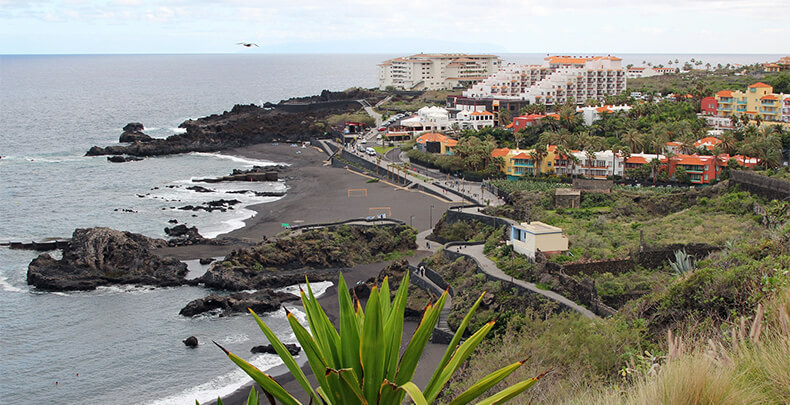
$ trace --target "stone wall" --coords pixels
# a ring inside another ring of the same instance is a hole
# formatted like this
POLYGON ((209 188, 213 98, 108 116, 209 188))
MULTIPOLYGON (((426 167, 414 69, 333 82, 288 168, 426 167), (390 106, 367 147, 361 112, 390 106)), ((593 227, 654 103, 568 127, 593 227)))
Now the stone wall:
POLYGON ((586 179, 582 178, 573 178, 573 189, 585 191, 597 192, 610 193, 613 186, 613 180, 586 179))
POLYGON ((355 100, 332 100, 334 101, 329 101, 305 103, 282 103, 275 105, 275 110, 290 112, 292 113, 305 112, 317 110, 338 108, 349 109, 357 109, 362 108, 361 104, 355 100))
POLYGON ((636 254, 636 263, 646 268, 656 268, 667 264, 669 260, 675 260, 674 251, 685 249, 687 254, 695 256, 698 259, 703 258, 712 252, 720 250, 722 248, 706 244, 691 244, 687 245, 679 244, 675 244, 661 247, 647 247, 640 252, 636 254))
POLYGON ((459 221, 470 222, 470 221, 479 222, 496 227, 508 227, 512 224, 507 220, 501 217, 496 217, 480 215, 477 215, 473 213, 467 213, 449 208, 445 214, 445 222, 449 225, 459 221))
POLYGON ((565 263, 561 266, 564 273, 573 276, 580 274, 591 275, 606 273, 610 273, 616 275, 629 272, 635 270, 635 262, 630 257, 623 259, 604 260, 588 262, 571 262, 565 263))
POLYGON ((749 191, 767 198, 778 199, 783 199, 790 198, 790 182, 757 174, 748 171, 738 170, 730 170, 730 181, 741 186, 742 189, 749 191))
POLYGON ((575 190, 567 191, 568 190, 563 188, 559 188, 555 190, 555 208, 579 208, 581 204, 581 196, 579 191, 575 190))

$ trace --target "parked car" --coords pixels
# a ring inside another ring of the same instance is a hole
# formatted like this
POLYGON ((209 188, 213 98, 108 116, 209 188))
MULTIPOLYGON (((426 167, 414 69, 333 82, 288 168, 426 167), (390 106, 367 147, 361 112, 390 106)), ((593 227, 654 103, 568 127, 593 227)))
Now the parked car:
POLYGON ((366 149, 366 153, 370 156, 376 156, 377 154, 375 150, 371 147, 367 147, 366 149))

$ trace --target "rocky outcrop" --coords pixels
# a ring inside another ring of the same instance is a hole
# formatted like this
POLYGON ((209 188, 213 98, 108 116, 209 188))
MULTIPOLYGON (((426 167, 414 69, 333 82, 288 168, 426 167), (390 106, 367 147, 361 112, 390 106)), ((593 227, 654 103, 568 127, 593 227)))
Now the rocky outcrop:
POLYGON ((293 294, 281 292, 276 292, 269 289, 253 292, 240 292, 225 296, 221 296, 216 294, 212 294, 206 297, 194 300, 187 304, 178 314, 189 317, 209 312, 218 312, 220 316, 226 316, 235 313, 246 312, 248 308, 258 313, 269 312, 278 310, 283 302, 301 299, 293 294))
POLYGON ((253 105, 236 105, 229 111, 194 120, 186 120, 178 127, 186 129, 186 133, 173 135, 165 139, 152 139, 144 142, 140 141, 125 146, 92 147, 85 155, 116 155, 151 156, 195 152, 209 152, 274 141, 291 142, 307 141, 313 138, 322 138, 328 136, 337 123, 327 122, 329 116, 355 111, 362 107, 355 100, 370 98, 373 104, 382 94, 371 91, 357 89, 347 93, 324 92, 316 101, 309 99, 295 99, 284 101, 270 108, 263 108, 253 105))
POLYGON ((298 236, 282 237, 270 242, 259 244, 253 247, 236 250, 227 255, 225 259, 231 266, 265 269, 272 268, 284 269, 311 268, 317 269, 350 267, 355 264, 371 262, 381 255, 397 251, 403 251, 415 248, 415 230, 405 225, 370 226, 360 225, 347 225, 332 228, 307 231, 298 236))
POLYGON ((196 179, 192 181, 198 182, 215 183, 227 181, 235 181, 256 182, 265 181, 269 182, 278 181, 279 172, 286 167, 281 166, 268 166, 264 167, 260 166, 255 166, 251 169, 246 170, 234 169, 230 175, 216 178, 196 179))
POLYGON ((184 340, 183 341, 183 342, 187 347, 194 348, 198 346, 199 344, 198 340, 195 336, 191 336, 184 340))
POLYGON ((335 280, 338 274, 338 270, 307 270, 273 271, 259 270, 229 265, 229 262, 215 262, 201 277, 193 281, 193 283, 202 284, 206 287, 211 288, 232 291, 237 291, 284 287, 305 282, 305 277, 312 282, 335 280))
POLYGON ((164 230, 165 234, 171 237, 167 242, 169 246, 178 246, 200 244, 205 243, 206 239, 201 235, 196 227, 187 227, 184 223, 171 228, 167 227, 164 230))
POLYGON ((58 291, 94 289, 98 286, 122 284, 139 284, 159 286, 170 286, 183 285, 188 271, 186 265, 174 258, 156 256, 150 250, 167 246, 167 241, 150 238, 142 235, 105 228, 75 229, 70 243, 63 251, 63 259, 57 260, 44 253, 29 263, 27 277, 28 284, 40 289, 58 291))
POLYGON ((119 142, 124 143, 145 142, 149 142, 154 139, 143 132, 144 128, 143 124, 135 122, 136 123, 130 123, 123 127, 123 132, 119 138, 119 142))
MULTIPOLYGON (((262 353, 277 354, 276 350, 275 350, 271 344, 263 345, 255 346, 251 349, 251 353, 262 353)), ((292 356, 298 355, 301 351, 301 347, 295 344, 284 344, 285 347, 292 356)))
POLYGON ((107 160, 114 163, 121 163, 133 161, 139 161, 143 160, 142 158, 129 156, 113 155, 114 156, 109 156, 108 155, 107 160))

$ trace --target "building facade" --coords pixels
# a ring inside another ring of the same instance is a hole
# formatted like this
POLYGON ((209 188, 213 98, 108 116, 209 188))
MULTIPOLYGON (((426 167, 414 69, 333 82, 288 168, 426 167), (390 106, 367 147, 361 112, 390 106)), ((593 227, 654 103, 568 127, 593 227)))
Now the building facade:
POLYGON ((722 117, 728 117, 733 115, 746 116, 750 119, 754 119, 759 115, 765 121, 782 121, 783 108, 782 101, 786 96, 782 94, 774 94, 772 86, 761 82, 748 86, 746 92, 740 91, 731 91, 727 90, 716 92, 715 99, 718 105, 716 115, 722 117))
POLYGON ((603 100, 605 96, 621 94, 626 88, 626 77, 621 65, 622 59, 610 56, 602 57, 583 57, 551 56, 545 58, 544 66, 512 64, 502 67, 499 71, 463 92, 464 97, 472 99, 491 99, 523 101, 527 104, 543 104, 547 105, 564 104, 572 97, 578 105, 589 99, 603 100))
POLYGON ((563 229, 536 221, 528 223, 523 223, 511 226, 510 242, 514 251, 534 259, 537 252, 539 251, 547 255, 552 255, 561 253, 568 250, 568 238, 562 232, 563 229))
POLYGON ((501 64, 499 57, 495 55, 451 54, 417 54, 388 60, 378 65, 378 77, 379 89, 384 90, 389 87, 402 90, 437 90, 442 89, 465 88, 494 73, 498 70, 501 64))

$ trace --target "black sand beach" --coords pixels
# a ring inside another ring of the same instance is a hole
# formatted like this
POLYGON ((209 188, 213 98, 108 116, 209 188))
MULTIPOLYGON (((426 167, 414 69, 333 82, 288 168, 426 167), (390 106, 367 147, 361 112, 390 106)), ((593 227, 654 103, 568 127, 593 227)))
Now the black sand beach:
MULTIPOLYGON (((383 181, 368 183, 369 178, 354 172, 325 165, 327 155, 316 148, 295 148, 285 144, 261 144, 224 152, 229 154, 290 164, 290 168, 280 175, 289 187, 287 195, 276 202, 251 206, 257 214, 245 222, 245 227, 220 236, 242 241, 220 246, 202 245, 160 249, 159 254, 172 256, 185 260, 224 255, 248 242, 258 242, 265 236, 271 238, 283 231, 281 224, 286 223, 293 225, 300 224, 322 223, 365 217, 372 214, 370 208, 387 207, 391 209, 391 217, 412 225, 419 230, 429 229, 429 220, 437 221, 452 203, 418 191, 406 189, 383 181), (367 197, 348 197, 347 189, 367 189, 367 197)), ((424 352, 415 375, 415 383, 420 386, 426 385, 447 346, 429 343, 424 352)), ((389 262, 357 265, 343 272, 344 276, 350 285, 377 275, 389 262)), ((302 389, 284 368, 278 368, 273 373, 287 372, 275 377, 286 389, 305 403, 309 402, 302 389)), ((327 314, 334 319, 339 318, 336 287, 331 287, 319 300, 327 314)), ((244 404, 250 389, 249 385, 222 399, 227 404, 244 404)), ((417 321, 407 321, 404 330, 403 343, 405 347, 417 326, 417 321)), ((417 251, 418 258, 427 255, 427 251, 417 251)), ((307 375, 311 374, 308 366, 304 366, 307 375)), ((248 353, 236 353, 245 358, 248 353)))

